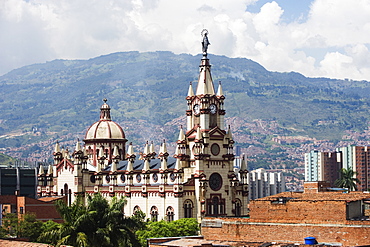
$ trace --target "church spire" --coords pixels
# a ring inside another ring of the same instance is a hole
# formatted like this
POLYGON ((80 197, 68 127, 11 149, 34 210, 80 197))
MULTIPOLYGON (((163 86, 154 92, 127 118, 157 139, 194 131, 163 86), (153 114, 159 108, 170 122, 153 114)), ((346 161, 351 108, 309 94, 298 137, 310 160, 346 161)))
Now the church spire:
POLYGON ((82 150, 81 147, 81 145, 79 139, 78 139, 76 144, 75 151, 77 152, 82 150))
POLYGON ((217 94, 217 96, 223 96, 224 95, 221 83, 221 80, 219 83, 217 94))
POLYGON ((188 95, 186 96, 190 97, 194 96, 194 91, 192 86, 192 82, 191 81, 189 87, 188 91, 188 95))
POLYGON ((233 140, 231 129, 229 124, 228 127, 227 135, 229 139, 229 140, 233 140))
POLYGON ((182 141, 185 140, 185 136, 182 126, 181 127, 179 132, 178 141, 182 141))
POLYGON ((51 164, 49 164, 48 168, 47 175, 49 175, 49 176, 53 174, 53 168, 51 164))
POLYGON ((58 140, 55 145, 54 153, 60 153, 60 146, 58 140))
POLYGON ((202 44, 203 57, 202 57, 200 66, 200 71, 197 88, 196 93, 196 95, 204 95, 209 94, 214 96, 215 92, 210 70, 211 66, 209 63, 209 59, 207 57, 208 52, 207 54, 208 45, 210 45, 209 41, 208 40, 208 32, 205 28, 202 32, 203 39, 202 44))
POLYGON ((39 167, 39 171, 38 175, 41 175, 39 176, 44 175, 45 171, 43 166, 41 163, 39 167))
POLYGON ((127 158, 128 158, 133 155, 134 155, 133 145, 131 141, 128 147, 127 154, 127 158))
POLYGON ((199 67, 200 67, 200 71, 197 88, 196 93, 196 95, 205 95, 207 94, 214 95, 215 93, 213 82, 211 75, 211 66, 209 63, 209 59, 205 59, 203 58, 199 67))
POLYGON ((107 99, 105 98, 103 99, 104 103, 101 107, 100 110, 101 108, 100 116, 100 120, 111 120, 110 111, 110 106, 106 103, 107 101, 107 99))
POLYGON ((245 159, 245 155, 243 152, 242 157, 240 168, 241 171, 246 171, 247 169, 247 164, 245 159))

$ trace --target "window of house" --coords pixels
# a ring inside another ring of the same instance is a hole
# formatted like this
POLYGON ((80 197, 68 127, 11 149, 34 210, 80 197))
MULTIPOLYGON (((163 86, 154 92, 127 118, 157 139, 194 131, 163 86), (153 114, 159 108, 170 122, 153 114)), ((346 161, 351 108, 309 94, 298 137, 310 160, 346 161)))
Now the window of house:
POLYGON ((184 218, 192 218, 193 216, 193 203, 192 201, 188 199, 188 200, 185 201, 183 206, 184 208, 184 218))
POLYGON ((167 221, 169 222, 174 220, 174 209, 170 206, 169 206, 166 211, 167 221))
POLYGON ((133 214, 136 215, 138 211, 141 211, 140 207, 136 205, 133 210, 133 214))
POLYGON ((211 199, 207 199, 207 215, 213 215, 215 216, 220 215, 224 215, 225 213, 225 199, 220 199, 222 198, 218 195, 214 195, 211 199))
POLYGON ((150 212, 152 222, 153 221, 158 221, 158 210, 156 206, 152 206, 150 212))
POLYGON ((20 214, 24 214, 24 207, 20 207, 20 214))
POLYGON ((241 216, 241 209, 242 205, 240 200, 238 198, 235 203, 235 216, 241 216))

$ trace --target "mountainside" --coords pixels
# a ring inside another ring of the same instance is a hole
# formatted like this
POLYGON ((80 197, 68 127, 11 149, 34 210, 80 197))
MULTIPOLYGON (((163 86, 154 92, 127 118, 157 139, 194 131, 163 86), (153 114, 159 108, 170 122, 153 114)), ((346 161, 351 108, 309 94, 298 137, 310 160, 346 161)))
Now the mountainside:
MULTIPOLYGON (((107 55, 87 60, 57 60, 41 64, 36 64, 20 68, 0 77, 0 112, 0 148, 16 147, 23 152, 23 158, 31 151, 41 153, 41 142, 47 140, 51 143, 57 139, 82 139, 85 129, 99 119, 99 110, 103 98, 107 98, 112 110, 113 120, 121 124, 125 131, 128 139, 141 146, 144 140, 153 140, 159 143, 162 137, 170 141, 175 141, 179 126, 185 123, 186 97, 189 81, 196 83, 201 55, 193 56, 185 54, 176 55, 169 52, 153 52, 147 53, 125 52, 107 55), (29 148, 23 148, 27 143, 29 148)), ((326 139, 338 143, 348 131, 366 132, 370 115, 370 84, 366 81, 336 80, 324 78, 307 78, 297 73, 280 73, 268 71, 258 64, 248 59, 209 55, 215 87, 221 80, 226 97, 225 106, 229 123, 233 131, 239 135, 239 145, 246 148, 252 143, 258 146, 253 140, 262 138, 259 143, 271 141, 271 136, 304 136, 308 138, 305 143, 315 139, 326 139)))

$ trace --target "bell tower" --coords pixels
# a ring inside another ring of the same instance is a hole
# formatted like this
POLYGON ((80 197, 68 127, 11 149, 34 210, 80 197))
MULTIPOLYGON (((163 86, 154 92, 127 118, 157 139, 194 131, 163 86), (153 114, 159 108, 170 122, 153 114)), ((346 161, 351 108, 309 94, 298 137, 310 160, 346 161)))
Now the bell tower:
POLYGON ((190 84, 187 97, 187 126, 185 134, 181 134, 181 129, 178 142, 178 159, 187 160, 187 164, 184 168, 184 173, 193 175, 195 183, 195 190, 197 214, 200 218, 204 216, 238 216, 246 214, 247 202, 247 187, 242 184, 239 180, 239 176, 234 172, 233 138, 229 127, 225 129, 224 120, 225 113, 224 104, 225 96, 220 82, 216 94, 211 74, 211 66, 207 55, 207 51, 209 43, 207 30, 203 30, 202 33, 203 40, 202 45, 203 55, 200 63, 198 80, 195 95, 192 83, 190 84))

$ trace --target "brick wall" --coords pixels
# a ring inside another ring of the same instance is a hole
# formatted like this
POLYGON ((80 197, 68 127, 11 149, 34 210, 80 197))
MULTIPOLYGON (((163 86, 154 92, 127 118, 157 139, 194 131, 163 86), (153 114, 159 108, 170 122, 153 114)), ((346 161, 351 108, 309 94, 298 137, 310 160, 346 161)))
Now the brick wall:
POLYGON ((341 193, 343 192, 320 192, 321 189, 325 189, 325 186, 318 182, 305 184, 305 193, 286 192, 256 200, 251 201, 249 206, 250 210, 250 218, 207 218, 202 221, 202 233, 206 240, 217 240, 224 241, 231 239, 238 241, 261 242, 304 243, 304 238, 309 237, 315 237, 319 243, 332 243, 341 244, 345 246, 364 245, 370 245, 370 221, 363 212, 363 208, 368 208, 367 203, 370 199, 370 194, 361 192, 341 193))
POLYGON ((63 222, 63 221, 60 216, 56 209, 56 207, 54 203, 54 201, 49 202, 45 202, 31 198, 25 197, 17 197, 18 202, 17 203, 17 204, 19 216, 21 216, 21 210, 23 213, 33 213, 36 215, 36 219, 44 221, 52 220, 59 223, 63 222))
POLYGON ((325 181, 317 181, 307 182, 308 181, 304 182, 304 193, 316 193, 326 191, 329 186, 330 188, 330 183, 325 181))
POLYGON ((307 224, 303 223, 299 224, 281 223, 271 223, 255 222, 250 219, 234 218, 222 218, 222 227, 202 227, 202 234, 206 240, 217 240, 224 241, 232 239, 236 241, 265 242, 299 243, 303 245, 305 237, 315 237, 319 243, 333 243, 342 244, 343 246, 364 245, 370 245, 370 226, 369 222, 363 222, 363 225, 348 224, 356 222, 350 222, 347 224, 307 224))
POLYGON ((254 220, 261 220, 275 222, 303 223, 316 223, 339 222, 344 222, 346 219, 346 204, 342 201, 330 201, 330 204, 326 201, 307 201, 304 200, 292 202, 288 201, 280 204, 278 203, 274 204, 269 201, 250 201, 250 218, 254 220))

